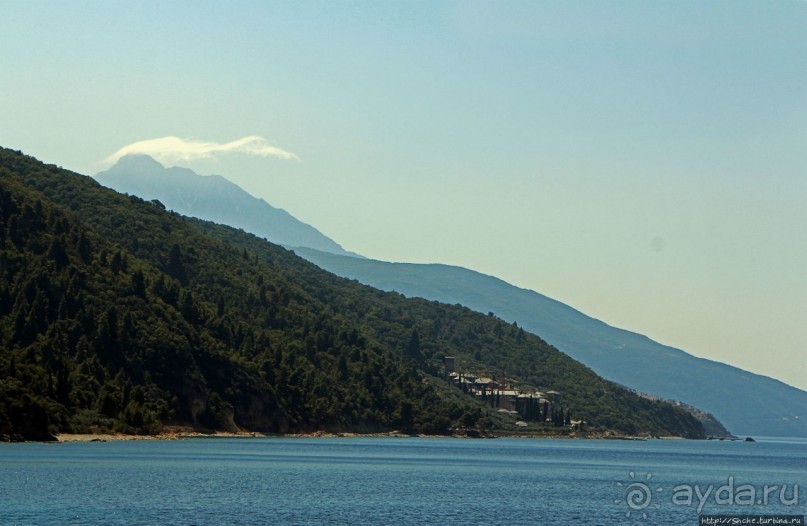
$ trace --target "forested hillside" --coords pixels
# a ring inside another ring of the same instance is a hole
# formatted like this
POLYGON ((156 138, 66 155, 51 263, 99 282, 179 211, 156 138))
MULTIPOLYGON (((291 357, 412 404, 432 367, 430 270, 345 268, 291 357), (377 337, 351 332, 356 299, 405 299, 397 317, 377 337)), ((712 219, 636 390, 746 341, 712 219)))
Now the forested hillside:
POLYGON ((604 377, 638 391, 663 398, 678 400, 713 414, 730 430, 738 435, 807 436, 807 421, 802 416, 807 406, 807 393, 784 383, 725 364, 694 356, 656 342, 645 336, 611 326, 536 292, 516 287, 497 278, 466 269, 447 265, 394 263, 340 256, 309 249, 294 249, 298 254, 328 271, 385 290, 393 290, 408 296, 461 304, 482 312, 492 311, 507 321, 516 321, 529 331, 540 335, 550 343, 604 377))
POLYGON ((0 150, 0 435, 42 438, 55 431, 106 428, 138 433, 156 431, 167 421, 213 429, 244 428, 262 431, 352 430, 375 431, 396 429, 441 434, 457 428, 496 426, 481 405, 469 397, 458 396, 436 377, 443 355, 452 354, 479 370, 508 375, 514 381, 560 392, 567 407, 592 427, 626 432, 702 436, 702 427, 693 417, 666 403, 643 399, 609 382, 513 324, 460 307, 403 298, 336 277, 270 243, 234 229, 170 214, 159 204, 118 194, 89 179, 9 150, 0 150))

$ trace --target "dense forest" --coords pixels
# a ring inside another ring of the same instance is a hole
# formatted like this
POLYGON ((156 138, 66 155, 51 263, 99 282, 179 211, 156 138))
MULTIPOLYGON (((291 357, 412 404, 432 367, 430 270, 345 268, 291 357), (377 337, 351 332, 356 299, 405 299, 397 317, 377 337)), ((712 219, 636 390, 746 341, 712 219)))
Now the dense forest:
POLYGON ((115 430, 130 433, 155 433, 168 423, 189 424, 201 429, 245 429, 270 432, 397 430, 430 434, 500 429, 503 424, 492 410, 442 381, 442 357, 453 355, 468 367, 521 385, 560 391, 564 406, 593 430, 703 437, 703 427, 694 417, 669 403, 642 398, 602 378, 514 324, 463 308, 383 292, 329 274, 282 248, 238 230, 173 214, 159 203, 114 193, 90 179, 6 149, 0 152, 0 436, 43 440, 62 431, 115 430))

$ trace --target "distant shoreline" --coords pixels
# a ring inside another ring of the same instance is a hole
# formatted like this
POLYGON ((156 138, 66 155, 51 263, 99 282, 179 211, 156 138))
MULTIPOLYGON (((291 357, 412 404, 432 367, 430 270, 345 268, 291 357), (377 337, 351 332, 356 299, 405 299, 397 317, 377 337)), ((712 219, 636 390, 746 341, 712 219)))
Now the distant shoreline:
POLYGON ((89 433, 85 434, 63 433, 55 435, 56 440, 49 443, 107 442, 122 441, 151 441, 184 440, 198 438, 386 438, 477 438, 481 439, 504 438, 549 439, 615 440, 639 441, 652 440, 687 440, 686 438, 674 436, 652 437, 641 437, 610 434, 596 434, 586 435, 574 434, 570 435, 523 433, 497 433, 486 435, 412 435, 396 431, 373 433, 333 432, 319 431, 308 433, 266 433, 242 431, 238 432, 202 432, 191 430, 172 430, 158 434, 140 435, 113 433, 89 433))

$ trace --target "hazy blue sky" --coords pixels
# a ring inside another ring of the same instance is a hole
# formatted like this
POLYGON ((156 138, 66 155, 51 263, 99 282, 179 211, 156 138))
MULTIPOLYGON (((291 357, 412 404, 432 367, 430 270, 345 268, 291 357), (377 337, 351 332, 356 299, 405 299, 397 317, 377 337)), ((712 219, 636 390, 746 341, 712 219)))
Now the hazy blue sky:
POLYGON ((169 136, 219 143, 260 135, 287 157, 218 152, 213 158, 176 161, 203 173, 219 173, 323 231, 346 248, 380 260, 456 263, 549 295, 609 323, 643 333, 694 354, 730 363, 807 389, 807 27, 807 2, 800 0, 758 1, 356 2, 88 2, 32 2, 0 0, 0 143, 85 174, 96 174, 110 155, 130 143, 169 136))

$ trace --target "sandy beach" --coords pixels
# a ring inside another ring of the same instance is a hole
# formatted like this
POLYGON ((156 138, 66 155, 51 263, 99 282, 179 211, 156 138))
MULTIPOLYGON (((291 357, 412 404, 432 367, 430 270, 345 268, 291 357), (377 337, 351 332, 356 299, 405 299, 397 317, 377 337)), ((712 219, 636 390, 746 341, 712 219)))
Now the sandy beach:
POLYGON ((199 432, 190 427, 174 426, 166 426, 160 434, 143 435, 139 435, 116 433, 98 433, 76 434, 66 433, 56 434, 57 442, 96 442, 119 441, 152 440, 180 440, 192 438, 209 438, 258 437, 268 436, 261 433, 244 431, 234 432, 219 431, 207 433, 199 432))

